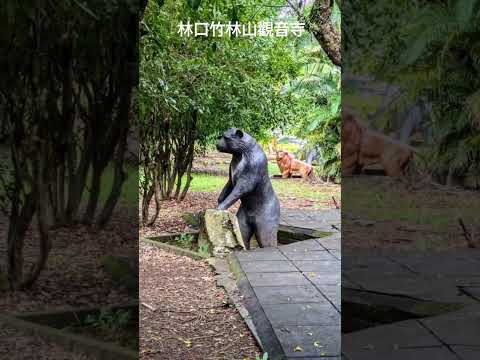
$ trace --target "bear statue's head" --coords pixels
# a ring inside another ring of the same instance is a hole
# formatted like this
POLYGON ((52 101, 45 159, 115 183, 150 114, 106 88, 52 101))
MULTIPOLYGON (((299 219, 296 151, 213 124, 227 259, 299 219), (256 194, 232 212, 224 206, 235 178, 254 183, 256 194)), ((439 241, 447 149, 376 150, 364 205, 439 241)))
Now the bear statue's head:
POLYGON ((223 135, 218 137, 217 145, 216 146, 218 151, 226 153, 235 154, 240 154, 245 152, 252 148, 255 144, 255 140, 248 134, 239 129, 231 128, 224 132, 223 135))

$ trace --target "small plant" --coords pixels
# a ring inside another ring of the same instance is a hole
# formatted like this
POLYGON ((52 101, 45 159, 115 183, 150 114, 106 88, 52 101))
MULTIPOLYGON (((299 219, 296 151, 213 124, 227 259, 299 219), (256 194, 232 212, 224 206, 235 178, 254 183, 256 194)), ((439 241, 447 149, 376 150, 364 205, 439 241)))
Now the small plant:
POLYGON ((268 353, 266 353, 268 352, 264 353, 262 357, 259 357, 257 354, 255 360, 268 360, 268 353))
POLYGON ((191 248, 194 239, 193 235, 189 234, 181 234, 180 236, 175 238, 175 239, 179 244, 182 247, 187 248, 191 248))
POLYGON ((118 330, 123 329, 127 326, 130 320, 131 315, 129 311, 121 310, 115 310, 103 308, 98 315, 89 314, 84 321, 87 326, 89 326, 103 330, 107 330, 114 331, 118 330))
POLYGON ((208 242, 207 244, 203 244, 199 246, 198 252, 203 255, 209 256, 210 254, 210 248, 208 242))

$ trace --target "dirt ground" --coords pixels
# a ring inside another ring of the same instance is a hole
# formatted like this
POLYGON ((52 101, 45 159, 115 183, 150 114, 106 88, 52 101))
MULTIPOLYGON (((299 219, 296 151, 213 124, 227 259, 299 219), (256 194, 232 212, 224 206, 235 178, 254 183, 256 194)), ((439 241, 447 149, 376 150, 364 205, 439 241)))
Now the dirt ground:
MULTIPOLYGON (((213 272, 206 263, 175 255, 141 243, 140 248, 140 294, 141 304, 140 315, 141 359, 147 360, 154 359, 217 359, 234 360, 255 359, 255 355, 260 354, 260 350, 245 323, 235 308, 228 305, 228 296, 222 288, 217 287, 213 272)), ((210 192, 190 191, 183 202, 172 200, 162 202, 159 217, 153 226, 140 229, 140 236, 156 236, 167 233, 179 233, 192 230, 181 216, 185 213, 194 213, 217 207, 217 198, 222 188, 210 192)), ((224 176, 231 158, 221 155, 208 157, 195 162, 195 169, 218 176, 224 176)), ((335 195, 339 204, 339 185, 308 183, 301 179, 273 180, 283 181, 286 187, 291 186, 295 187, 300 182, 311 191, 322 191, 328 193, 322 206, 334 208, 336 204, 331 200, 330 192, 335 195)), ((310 208, 315 202, 301 196, 278 194, 282 208, 310 208)), ((236 213, 239 203, 228 210, 236 213)), ((154 206, 153 200, 149 211, 153 214, 154 206)))
POLYGON ((67 359, 72 360, 94 360, 93 358, 72 353, 53 343, 44 340, 35 336, 27 335, 8 326, 0 323, 0 337, 1 341, 0 350, 0 359, 23 360, 63 360, 67 359))
MULTIPOLYGON (((141 360, 162 359, 214 359, 237 360, 253 359, 261 351, 242 318, 235 308, 228 305, 228 296, 222 288, 217 287, 213 272, 206 263, 175 255, 145 244, 140 244, 140 295, 141 303, 140 314, 141 360)), ((149 237, 167 233, 180 233, 192 230, 181 216, 186 213, 194 213, 217 207, 217 199, 226 179, 219 179, 210 192, 199 190, 189 191, 184 201, 179 202, 172 200, 162 202, 159 217, 153 226, 140 229, 140 235, 149 237)), ((301 179, 274 179, 282 183, 281 192, 277 192, 282 208, 311 208, 315 205, 320 205, 324 208, 334 208, 335 204, 332 195, 336 197, 337 204, 341 203, 339 185, 325 184, 318 181, 305 181, 301 179), (299 184, 310 192, 308 198, 302 191, 299 184), (316 201, 312 200, 312 192, 318 193, 316 201)), ((194 161, 194 171, 206 174, 224 177, 228 172, 231 155, 214 153, 194 161)), ((239 206, 238 202, 228 210, 235 213, 239 206)), ((152 201, 150 213, 154 212, 154 202, 152 201)), ((270 167, 273 173, 276 165, 272 163, 270 167)))
MULTIPOLYGON (((188 193, 184 201, 178 202, 174 200, 163 201, 161 204, 161 208, 160 213, 156 222, 152 227, 140 227, 140 236, 155 236, 164 233, 179 233, 184 232, 190 229, 187 223, 182 219, 182 215, 186 212, 196 213, 204 210, 208 208, 215 208, 218 196, 216 193, 188 193)), ((150 213, 153 214, 154 210, 154 201, 150 205, 150 213)), ((232 211, 238 207, 238 205, 229 209, 232 211)))
MULTIPOLYGON (((125 210, 118 210, 114 215, 110 224, 100 231, 80 224, 70 228, 59 228, 50 232, 52 249, 45 269, 30 290, 4 293, 0 297, 0 313, 62 310, 83 307, 90 307, 132 302, 136 300, 125 289, 115 286, 108 275, 103 271, 101 260, 106 255, 130 256, 137 251, 137 224, 131 224, 131 215, 125 210)), ((29 335, 0 323, 0 359, 79 360, 90 360, 91 358, 67 351, 60 346, 35 336, 29 335)), ((29 232, 25 244, 26 264, 25 268, 29 271, 29 264, 35 259, 38 248, 35 232, 29 232)), ((6 240, 7 224, 6 218, 0 218, 0 234, 6 240)), ((0 242, 0 259, 6 259, 6 243, 0 242)))
POLYGON ((140 244, 140 358, 144 360, 195 360, 204 359, 213 360, 217 359, 234 360, 254 359, 260 351, 253 337, 238 312, 229 302, 224 290, 217 287, 213 274, 208 264, 185 257, 175 255, 149 245, 140 244))
MULTIPOLYGON (((140 233, 141 236, 156 236, 162 233, 179 233, 187 231, 191 229, 182 217, 183 213, 195 213, 209 209, 214 209, 217 205, 217 199, 220 192, 189 192, 183 202, 178 202, 174 200, 162 201, 161 208, 159 216, 154 226, 141 228, 140 233)), ((281 208, 300 208, 304 209, 312 206, 313 201, 307 199, 284 197, 279 196, 281 208)), ((324 204, 326 208, 335 208, 335 204, 332 198, 324 204)), ((330 190, 325 190, 334 192, 339 190, 339 185, 329 185, 330 190)), ((240 205, 238 202, 228 210, 235 213, 240 205)), ((154 213, 154 201, 150 207, 150 214, 154 213)), ((337 205, 341 205, 340 199, 336 199, 337 205)))
MULTIPOLYGON (((110 224, 101 230, 82 225, 54 230, 50 232, 52 247, 46 267, 37 281, 30 290, 11 293, 0 297, 0 312, 7 312, 46 311, 50 310, 97 306, 130 302, 135 299, 128 295, 127 291, 114 285, 107 273, 103 272, 102 261, 105 255, 129 256, 137 251, 138 224, 131 224, 131 215, 126 211, 119 210, 114 215, 110 224)), ((36 260, 38 248, 35 232, 30 232, 27 236, 25 244, 25 269, 29 270, 29 264, 36 260)), ((6 240, 7 223, 6 219, 0 219, 0 234, 6 240)), ((3 261, 6 257, 6 242, 0 242, 0 257, 3 261)))
POLYGON ((414 250, 418 251, 437 250, 468 246, 463 229, 460 225, 459 218, 463 221, 476 246, 480 248, 480 192, 457 188, 441 186, 430 182, 418 183, 411 183, 382 176, 359 176, 343 179, 342 186, 342 249, 369 248, 378 248, 394 250, 414 250))

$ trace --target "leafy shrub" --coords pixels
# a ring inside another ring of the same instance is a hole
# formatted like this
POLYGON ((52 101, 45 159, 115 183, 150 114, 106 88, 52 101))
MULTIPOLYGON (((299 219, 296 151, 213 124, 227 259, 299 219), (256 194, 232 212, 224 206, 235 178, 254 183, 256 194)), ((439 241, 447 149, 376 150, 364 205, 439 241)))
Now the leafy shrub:
POLYGON ((180 236, 175 238, 175 241, 178 242, 179 245, 184 248, 191 248, 194 241, 194 236, 191 234, 181 234, 180 236))
POLYGON ((210 255, 210 251, 209 244, 203 244, 199 247, 198 252, 201 254, 205 256, 209 256, 210 255))

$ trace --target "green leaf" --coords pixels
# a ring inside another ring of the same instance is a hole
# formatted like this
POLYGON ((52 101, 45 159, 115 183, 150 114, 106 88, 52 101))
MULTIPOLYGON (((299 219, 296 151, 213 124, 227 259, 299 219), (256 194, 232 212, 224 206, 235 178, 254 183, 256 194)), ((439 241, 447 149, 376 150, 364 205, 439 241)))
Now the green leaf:
POLYGON ((234 23, 239 22, 238 7, 236 6, 235 5, 232 9, 232 11, 231 22, 234 23))
POLYGON ((80 1, 74 0, 74 3, 79 7, 85 12, 91 16, 96 20, 99 20, 99 18, 88 6, 83 3, 78 2, 80 1))
POLYGON ((201 3, 201 0, 187 0, 188 5, 194 10, 197 11, 201 3))
POLYGON ((458 0, 455 6, 455 16, 457 21, 461 24, 468 24, 471 20, 474 14, 474 8, 478 0, 458 0))

